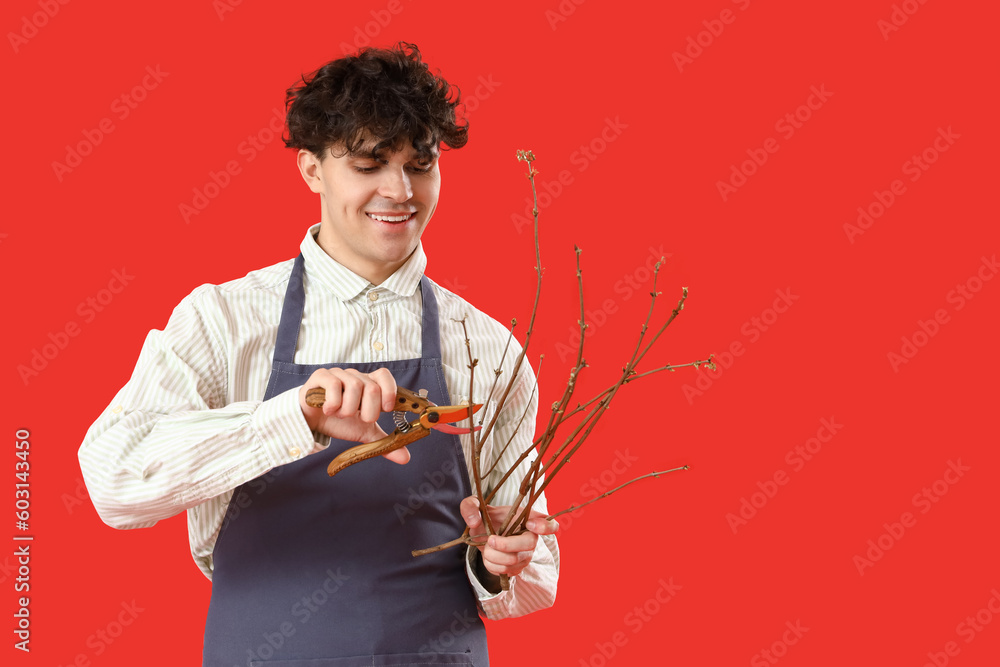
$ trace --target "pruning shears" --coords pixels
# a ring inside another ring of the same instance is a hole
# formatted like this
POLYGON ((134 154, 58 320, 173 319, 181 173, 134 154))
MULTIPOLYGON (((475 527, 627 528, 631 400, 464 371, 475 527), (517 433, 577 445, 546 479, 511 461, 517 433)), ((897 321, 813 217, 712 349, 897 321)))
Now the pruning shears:
MULTIPOLYGON (((396 450, 414 442, 430 434, 432 429, 449 434, 465 434, 481 429, 478 425, 472 429, 452 426, 450 422, 457 422, 468 418, 482 407, 483 404, 438 406, 426 398, 426 390, 421 390, 419 394, 401 387, 397 388, 395 408, 393 418, 396 427, 394 431, 380 440, 351 447, 335 457, 328 467, 328 474, 332 476, 355 463, 396 450), (406 419, 406 412, 417 414, 418 418, 411 422, 406 419)), ((309 390, 306 395, 306 403, 313 407, 321 407, 325 400, 325 389, 318 387, 309 390)))

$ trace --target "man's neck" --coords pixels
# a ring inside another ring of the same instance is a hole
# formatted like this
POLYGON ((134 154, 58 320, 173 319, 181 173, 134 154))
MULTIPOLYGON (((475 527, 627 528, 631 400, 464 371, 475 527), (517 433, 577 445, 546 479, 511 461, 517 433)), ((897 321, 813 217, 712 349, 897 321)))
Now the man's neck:
POLYGON ((348 270, 376 286, 381 285, 407 262, 413 256, 413 252, 400 262, 391 264, 357 261, 351 262, 343 261, 338 255, 335 248, 323 242, 322 231, 315 236, 317 244, 329 257, 348 270))

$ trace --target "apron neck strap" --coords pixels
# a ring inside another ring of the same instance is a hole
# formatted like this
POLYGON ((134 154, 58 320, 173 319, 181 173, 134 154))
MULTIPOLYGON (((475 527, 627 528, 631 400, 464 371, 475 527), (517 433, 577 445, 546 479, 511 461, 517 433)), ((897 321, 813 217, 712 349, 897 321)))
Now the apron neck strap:
MULTIPOLYGON (((293 363, 304 307, 305 297, 303 284, 304 266, 304 259, 301 253, 295 259, 289 280, 282 308, 273 360, 277 362, 293 363)), ((428 278, 423 274, 420 279, 420 287, 422 298, 422 318, 421 357, 441 359, 441 351, 438 318, 438 308, 436 298, 428 278)))

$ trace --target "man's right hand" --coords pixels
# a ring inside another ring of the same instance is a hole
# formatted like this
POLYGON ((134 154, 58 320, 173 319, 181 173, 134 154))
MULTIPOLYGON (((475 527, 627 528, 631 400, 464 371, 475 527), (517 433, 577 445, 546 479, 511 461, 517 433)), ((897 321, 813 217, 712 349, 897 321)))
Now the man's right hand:
MULTIPOLYGON (((311 430, 334 438, 365 443, 375 441, 388 435, 376 423, 381 412, 394 410, 397 386, 394 378, 387 369, 381 368, 367 375, 353 369, 331 368, 316 370, 299 390, 299 403, 304 417, 311 430), (325 401, 322 407, 316 408, 307 405, 305 398, 308 391, 319 386, 325 390, 325 401)), ((387 459, 400 464, 408 463, 410 456, 406 447, 384 454, 387 459)))

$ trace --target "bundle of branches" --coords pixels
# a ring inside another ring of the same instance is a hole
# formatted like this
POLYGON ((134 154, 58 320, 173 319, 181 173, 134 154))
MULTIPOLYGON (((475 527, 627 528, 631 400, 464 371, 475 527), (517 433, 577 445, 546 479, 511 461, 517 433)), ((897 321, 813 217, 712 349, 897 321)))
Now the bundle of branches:
MULTIPOLYGON (((461 544, 481 546, 490 534, 505 536, 524 532, 531 509, 546 488, 583 445, 622 387, 640 378, 664 371, 672 371, 678 368, 701 366, 715 370, 713 357, 681 364, 660 366, 640 373, 636 369, 654 344, 683 309, 688 289, 683 287, 681 297, 665 323, 650 333, 649 325, 659 293, 655 288, 663 257, 655 264, 649 310, 630 358, 613 384, 590 399, 571 407, 578 376, 587 365, 583 356, 585 329, 583 286, 579 247, 575 247, 580 306, 580 333, 576 358, 561 398, 553 404, 546 425, 488 493, 484 492, 482 480, 493 471, 492 466, 484 471, 480 456, 518 376, 532 337, 541 291, 542 274, 538 225, 538 200, 535 181, 534 154, 530 151, 517 151, 517 161, 526 162, 534 201, 533 213, 537 279, 535 298, 523 345, 505 387, 501 390, 491 420, 480 431, 472 433, 473 469, 475 489, 487 535, 473 538, 467 528, 463 535, 449 542, 429 548, 413 551, 414 556, 435 552, 461 544), (538 455, 521 481, 517 499, 500 525, 495 525, 486 507, 519 466, 533 451, 538 455), (567 436, 557 437, 560 428, 572 418, 579 418, 567 436)), ((689 468, 685 466, 653 472, 635 478, 589 501, 549 515, 547 520, 577 510, 639 480, 689 468)), ((474 403, 472 392, 474 374, 479 360, 473 358, 471 344, 466 333, 466 346, 469 354, 470 388, 469 402, 474 403)), ((495 458, 498 462, 514 438, 513 434, 495 458)), ((495 368, 496 378, 490 393, 495 394, 501 371, 495 368)), ((512 322, 511 337, 516 323, 516 319, 512 322)), ((473 427, 471 413, 468 427, 473 427)), ((506 577, 501 580, 506 589, 506 577)))

